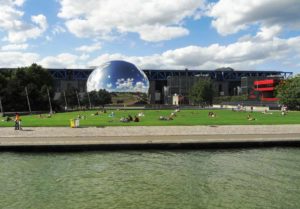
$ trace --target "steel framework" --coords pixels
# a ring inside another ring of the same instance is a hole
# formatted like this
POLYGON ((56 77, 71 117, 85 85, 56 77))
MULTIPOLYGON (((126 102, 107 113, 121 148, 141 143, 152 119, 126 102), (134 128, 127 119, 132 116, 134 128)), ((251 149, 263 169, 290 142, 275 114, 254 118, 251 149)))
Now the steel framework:
MULTIPOLYGON (((222 71, 218 70, 219 71, 205 70, 163 70, 143 69, 143 71, 147 76, 150 81, 165 80, 170 76, 209 76, 211 79, 219 81, 240 81, 242 77, 258 77, 277 76, 281 76, 285 78, 292 76, 293 72, 273 71, 254 71, 256 70, 248 71, 225 71, 227 70, 222 71)), ((93 71, 90 69, 48 69, 50 73, 54 79, 63 80, 87 80, 89 75, 93 71)))

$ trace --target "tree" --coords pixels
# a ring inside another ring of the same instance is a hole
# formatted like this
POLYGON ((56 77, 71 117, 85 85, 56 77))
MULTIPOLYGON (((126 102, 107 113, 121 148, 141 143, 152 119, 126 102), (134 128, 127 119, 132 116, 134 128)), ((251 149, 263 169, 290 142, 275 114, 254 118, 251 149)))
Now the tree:
POLYGON ((202 79, 200 80, 194 84, 194 85, 191 89, 189 94, 189 98, 194 102, 192 103, 202 105, 212 104, 213 97, 214 95, 214 91, 213 86, 211 81, 207 79, 202 79))
POLYGON ((48 71, 44 69, 40 66, 36 64, 32 64, 31 66, 19 68, 15 70, 5 70, 0 73, 1 92, 0 93, 3 98, 3 105, 7 111, 23 111, 28 109, 27 104, 25 91, 25 87, 27 87, 29 97, 32 110, 45 110, 49 108, 49 104, 47 95, 44 90, 48 88, 50 92, 52 98, 55 92, 52 91, 53 81, 52 77, 48 71))
POLYGON ((287 105, 289 109, 296 109, 300 110, 300 77, 298 74, 298 76, 283 81, 277 86, 276 90, 277 94, 277 98, 279 98, 279 102, 284 105, 287 105))

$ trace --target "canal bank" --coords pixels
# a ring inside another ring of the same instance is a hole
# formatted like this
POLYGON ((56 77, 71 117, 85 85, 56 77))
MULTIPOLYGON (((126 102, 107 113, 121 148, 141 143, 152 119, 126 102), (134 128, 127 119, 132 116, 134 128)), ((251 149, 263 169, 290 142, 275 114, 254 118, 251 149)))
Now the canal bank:
POLYGON ((262 147, 279 146, 300 146, 300 125, 240 125, 238 126, 174 126, 160 127, 156 126, 132 127, 93 127, 72 129, 70 128, 45 127, 33 128, 25 128, 21 131, 16 131, 11 128, 0 128, 0 150, 26 150, 42 151, 49 150, 76 150, 121 149, 170 149, 175 148, 179 149, 208 148, 262 147))

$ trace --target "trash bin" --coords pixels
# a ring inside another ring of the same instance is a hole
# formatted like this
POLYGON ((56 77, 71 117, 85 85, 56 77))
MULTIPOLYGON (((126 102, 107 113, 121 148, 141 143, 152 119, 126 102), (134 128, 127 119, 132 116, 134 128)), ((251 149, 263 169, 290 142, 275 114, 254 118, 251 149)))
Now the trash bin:
POLYGON ((79 119, 75 119, 75 128, 78 128, 80 125, 80 120, 79 119))
POLYGON ((78 128, 80 125, 80 120, 78 119, 70 119, 70 127, 73 128, 78 128))
POLYGON ((75 120, 74 119, 70 119, 70 126, 71 128, 75 128, 75 120))

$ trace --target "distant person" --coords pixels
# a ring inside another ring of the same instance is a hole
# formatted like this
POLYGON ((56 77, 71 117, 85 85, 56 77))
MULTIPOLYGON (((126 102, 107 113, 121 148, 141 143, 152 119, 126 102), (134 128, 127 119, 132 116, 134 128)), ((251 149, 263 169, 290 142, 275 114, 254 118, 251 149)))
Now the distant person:
POLYGON ((252 121, 257 120, 249 114, 248 113, 247 120, 252 121))
POLYGON ((128 118, 122 117, 120 118, 120 122, 129 122, 128 118))
POLYGON ((176 117, 176 115, 173 111, 170 115, 170 117, 176 117))
POLYGON ((272 114, 274 113, 270 112, 266 109, 261 113, 266 114, 272 114))
POLYGON ((13 120, 9 117, 7 116, 6 116, 5 119, 1 120, 4 122, 9 122, 13 120))
POLYGON ((114 117, 115 116, 114 112, 111 112, 108 117, 114 117))
POLYGON ((138 117, 144 117, 145 116, 143 112, 139 112, 141 113, 138 113, 138 117))
POLYGON ((287 106, 283 105, 281 108, 281 115, 283 116, 287 115, 287 106))
POLYGON ((15 130, 21 130, 21 118, 19 114, 17 113, 16 112, 15 119, 15 130))
POLYGON ((216 113, 212 112, 210 112, 209 111, 208 116, 213 118, 216 117, 216 113))
POLYGON ((130 115, 129 114, 127 118, 128 120, 129 121, 133 121, 133 117, 130 115))
POLYGON ((159 120, 169 120, 164 116, 159 116, 159 120))
POLYGON ((134 122, 139 122, 140 121, 139 118, 140 117, 134 116, 134 122))
POLYGON ((175 110, 175 112, 180 112, 180 110, 178 106, 175 110))

